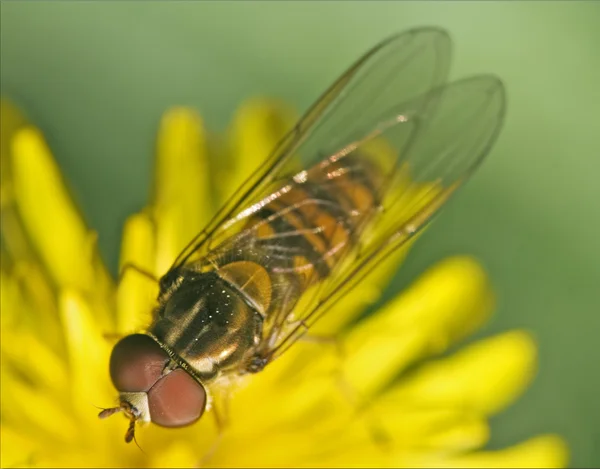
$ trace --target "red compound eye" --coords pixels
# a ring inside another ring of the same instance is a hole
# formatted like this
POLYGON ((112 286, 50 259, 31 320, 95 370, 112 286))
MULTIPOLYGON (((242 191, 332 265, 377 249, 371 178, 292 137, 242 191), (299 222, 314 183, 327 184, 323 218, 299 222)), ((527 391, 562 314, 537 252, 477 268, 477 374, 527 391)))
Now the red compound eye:
POLYGON ((179 368, 162 377, 148 392, 148 403, 152 422, 165 427, 179 427, 188 425, 199 419, 203 414, 206 404, 206 393, 202 385, 184 370, 179 368))
POLYGON ((167 354, 151 337, 141 334, 134 334, 125 337, 114 346, 110 360, 110 373, 113 384, 119 392, 144 392, 149 390, 159 379, 169 359, 167 354))
POLYGON ((146 392, 148 397, 148 404, 151 420, 156 424, 167 427, 179 427, 191 424, 201 417, 206 405, 206 393, 202 385, 183 369, 179 368, 162 375, 169 360, 167 353, 150 337, 142 334, 134 334, 126 337, 117 343, 112 352, 110 362, 110 374, 114 385, 121 392, 146 392))

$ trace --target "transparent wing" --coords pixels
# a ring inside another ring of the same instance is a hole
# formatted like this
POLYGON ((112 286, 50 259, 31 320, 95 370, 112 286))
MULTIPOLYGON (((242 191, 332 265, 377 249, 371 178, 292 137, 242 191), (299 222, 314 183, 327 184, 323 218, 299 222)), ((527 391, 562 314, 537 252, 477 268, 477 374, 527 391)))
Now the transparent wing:
POLYGON ((307 112, 292 130, 277 146, 264 164, 254 172, 216 214, 204 230, 195 237, 176 259, 170 271, 175 271, 181 266, 205 256, 210 249, 243 227, 242 223, 231 222, 242 208, 256 206, 281 182, 291 177, 298 167, 298 157, 301 166, 308 167, 320 160, 341 150, 358 138, 364 137, 388 109, 420 96, 419 100, 413 102, 416 111, 424 112, 427 107, 434 104, 427 97, 427 92, 445 82, 450 62, 451 46, 450 39, 445 31, 434 28, 421 28, 408 31, 391 37, 377 45, 365 54, 336 81, 307 112))
POLYGON ((264 357, 270 361, 283 353, 320 318, 326 313, 367 274, 422 229, 431 218, 456 190, 467 180, 489 151, 500 131, 505 112, 505 90, 500 80, 492 76, 476 76, 441 87, 424 96, 397 106, 381 116, 373 131, 360 142, 347 148, 343 155, 355 154, 360 158, 367 158, 374 153, 367 147, 386 148, 394 168, 382 193, 381 209, 369 219, 358 244, 345 255, 326 279, 318 285, 308 302, 302 302, 301 311, 294 311, 295 320, 288 329, 281 327, 264 357))

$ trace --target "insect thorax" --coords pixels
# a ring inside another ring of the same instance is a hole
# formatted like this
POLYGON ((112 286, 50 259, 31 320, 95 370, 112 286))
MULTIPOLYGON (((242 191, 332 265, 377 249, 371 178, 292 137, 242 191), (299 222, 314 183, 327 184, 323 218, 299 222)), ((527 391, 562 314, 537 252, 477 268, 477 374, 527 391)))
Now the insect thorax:
POLYGON ((200 273, 189 270, 182 270, 179 281, 162 301, 149 332, 191 366, 198 377, 205 381, 217 377, 220 372, 243 367, 244 359, 250 355, 260 340, 262 329, 262 317, 240 292, 237 288, 222 278, 215 271, 200 273))

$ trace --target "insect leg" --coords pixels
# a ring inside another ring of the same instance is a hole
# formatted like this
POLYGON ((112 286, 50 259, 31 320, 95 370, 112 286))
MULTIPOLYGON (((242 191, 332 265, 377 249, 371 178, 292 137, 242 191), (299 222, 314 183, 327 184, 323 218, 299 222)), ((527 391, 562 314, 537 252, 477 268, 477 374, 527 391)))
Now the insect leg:
POLYGON ((120 271, 117 283, 120 284, 123 279, 125 274, 128 270, 132 270, 154 282, 158 284, 159 280, 155 275, 148 271, 130 262, 126 262, 122 267, 120 271))
POLYGON ((298 339, 301 341, 307 343, 312 343, 332 346, 341 362, 345 357, 345 352, 343 346, 343 344, 338 335, 327 335, 306 333, 298 339))
MULTIPOLYGON (((130 262, 126 262, 122 267, 119 273, 117 281, 117 285, 119 286, 123 280, 127 271, 132 271, 136 272, 149 280, 151 280, 156 283, 160 282, 151 272, 147 271, 140 267, 130 262)), ((117 332, 105 332, 101 335, 106 341, 110 342, 114 345, 116 342, 125 337, 126 334, 122 334, 117 332)))
POLYGON ((217 435, 208 449, 199 461, 197 466, 202 467, 206 466, 208 462, 215 454, 224 436, 229 420, 229 410, 230 394, 223 390, 218 397, 218 402, 215 402, 217 396, 213 396, 213 400, 211 408, 217 431, 217 435))
POLYGON ((122 334, 114 332, 104 332, 102 335, 103 339, 114 344, 120 340, 121 339, 125 337, 125 334, 122 334))

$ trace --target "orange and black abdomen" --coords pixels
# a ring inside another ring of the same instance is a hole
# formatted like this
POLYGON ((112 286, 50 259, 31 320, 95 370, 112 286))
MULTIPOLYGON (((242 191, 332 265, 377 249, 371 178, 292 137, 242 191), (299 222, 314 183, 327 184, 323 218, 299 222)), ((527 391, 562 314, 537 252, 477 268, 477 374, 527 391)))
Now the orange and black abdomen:
POLYGON ((201 269, 184 268, 174 274, 180 279, 167 289, 149 332, 189 364, 202 379, 209 379, 230 368, 245 368, 248 359, 269 344, 305 290, 327 276, 344 251, 354 246, 360 226, 377 208, 378 173, 364 161, 348 156, 338 161, 326 160, 305 172, 300 173, 275 193, 273 197, 249 216, 242 231, 224 242, 203 261, 201 269))
POLYGON ((248 228, 253 229, 256 238, 253 243, 253 249, 259 254, 258 262, 271 274, 294 276, 306 287, 327 276, 343 252, 355 243, 357 231, 365 220, 377 207, 377 189, 380 177, 374 167, 365 161, 355 157, 348 156, 336 161, 326 160, 307 171, 297 174, 291 183, 280 190, 279 196, 254 213, 248 222, 248 228))

